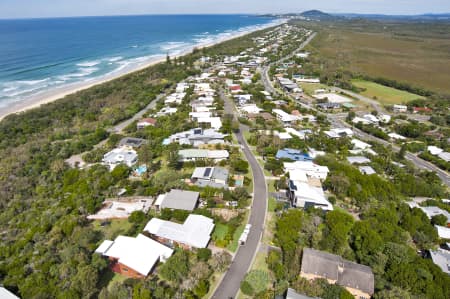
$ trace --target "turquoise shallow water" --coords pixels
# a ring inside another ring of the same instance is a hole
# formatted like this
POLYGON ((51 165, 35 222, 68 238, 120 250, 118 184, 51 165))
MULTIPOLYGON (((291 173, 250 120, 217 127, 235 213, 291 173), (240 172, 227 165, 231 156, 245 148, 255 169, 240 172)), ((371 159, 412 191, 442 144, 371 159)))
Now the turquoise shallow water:
POLYGON ((80 17, 75 18, 0 20, 0 107, 4 107, 11 103, 20 101, 41 92, 66 85, 90 80, 113 73, 154 58, 163 57, 168 53, 172 55, 179 54, 198 45, 212 42, 240 32, 258 28, 274 21, 273 19, 242 15, 157 15, 151 16, 80 17))

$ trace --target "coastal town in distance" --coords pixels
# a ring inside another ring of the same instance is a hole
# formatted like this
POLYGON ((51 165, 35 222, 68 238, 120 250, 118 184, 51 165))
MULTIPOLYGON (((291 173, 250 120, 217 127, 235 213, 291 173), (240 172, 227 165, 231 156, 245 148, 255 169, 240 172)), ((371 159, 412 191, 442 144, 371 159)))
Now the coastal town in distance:
POLYGON ((387 16, 383 15, 329 14, 315 9, 301 13, 281 13, 253 16, 265 20, 263 25, 173 54, 169 48, 158 60, 107 80, 74 83, 72 90, 64 86, 63 98, 29 105, 30 99, 5 106, 5 114, 0 123, 0 299, 21 298, 183 298, 246 299, 250 298, 327 299, 450 298, 450 15, 387 16))

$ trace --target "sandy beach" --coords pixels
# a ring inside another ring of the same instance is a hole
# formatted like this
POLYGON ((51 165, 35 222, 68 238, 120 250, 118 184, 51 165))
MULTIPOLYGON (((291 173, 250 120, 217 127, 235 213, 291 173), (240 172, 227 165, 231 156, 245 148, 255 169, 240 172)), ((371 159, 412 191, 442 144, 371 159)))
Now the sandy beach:
MULTIPOLYGON (((106 75, 86 81, 69 84, 38 93, 25 99, 12 103, 8 106, 0 108, 0 120, 9 115, 15 113, 19 113, 31 109, 36 108, 40 106, 63 98, 66 96, 115 79, 123 76, 146 68, 161 62, 165 61, 165 57, 159 57, 150 59, 139 64, 128 67, 116 72, 112 72, 106 75)), ((213 42, 196 45, 182 53, 172 57, 180 57, 192 53, 194 48, 205 48, 236 38, 249 34, 256 31, 266 29, 280 24, 285 21, 281 21, 277 23, 272 23, 250 30, 238 32, 229 36, 217 40, 213 42)))

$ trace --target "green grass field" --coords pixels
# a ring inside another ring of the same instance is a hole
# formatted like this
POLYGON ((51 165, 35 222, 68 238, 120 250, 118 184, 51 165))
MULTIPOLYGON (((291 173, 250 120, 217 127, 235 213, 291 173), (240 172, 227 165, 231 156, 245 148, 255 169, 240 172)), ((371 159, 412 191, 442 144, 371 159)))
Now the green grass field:
POLYGON ((323 84, 317 83, 300 83, 300 85, 306 94, 311 95, 313 95, 315 90, 320 89, 326 89, 329 87, 323 84))
POLYGON ((364 96, 375 99, 383 104, 400 104, 408 102, 412 100, 425 98, 424 97, 411 93, 393 88, 389 87, 383 85, 368 81, 360 80, 352 80, 352 84, 359 88, 363 88, 367 90, 360 92, 364 96))
POLYGON ((225 237, 228 231, 228 226, 220 223, 217 223, 215 226, 212 236, 213 240, 221 240, 225 239, 225 237))
POLYGON ((231 252, 235 252, 237 250, 238 246, 238 242, 241 235, 244 230, 245 226, 244 224, 240 226, 236 229, 236 230, 233 235, 233 239, 227 247, 227 249, 231 251, 231 252))
POLYGON ((329 24, 308 22, 308 25, 320 32, 308 46, 307 50, 313 53, 313 58, 317 67, 332 74, 336 70, 345 70, 357 74, 363 74, 373 77, 380 77, 407 83, 413 86, 423 88, 442 93, 450 93, 450 74, 449 70, 450 66, 449 52, 450 46, 450 23, 431 23, 387 22, 366 22, 355 21, 351 22, 337 22, 329 24))

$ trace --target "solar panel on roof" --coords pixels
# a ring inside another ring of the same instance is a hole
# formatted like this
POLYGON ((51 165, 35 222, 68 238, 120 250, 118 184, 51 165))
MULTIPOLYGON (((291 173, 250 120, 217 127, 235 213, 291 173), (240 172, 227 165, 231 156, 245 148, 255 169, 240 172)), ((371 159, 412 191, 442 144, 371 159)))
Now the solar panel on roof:
POLYGON ((204 175, 205 177, 209 177, 211 173, 212 168, 208 167, 205 169, 204 175))

